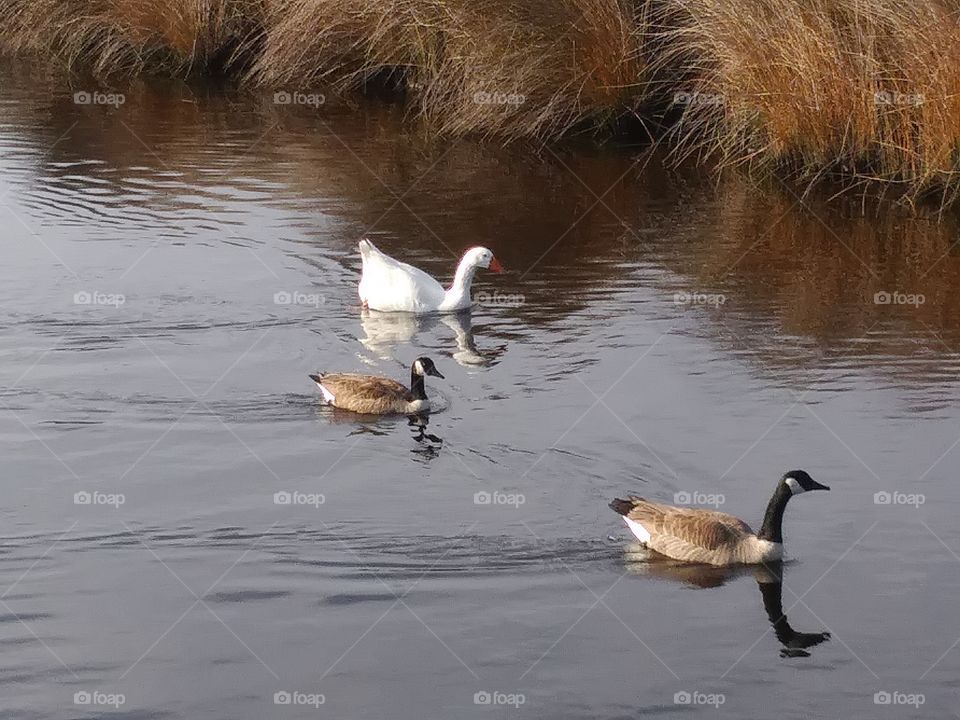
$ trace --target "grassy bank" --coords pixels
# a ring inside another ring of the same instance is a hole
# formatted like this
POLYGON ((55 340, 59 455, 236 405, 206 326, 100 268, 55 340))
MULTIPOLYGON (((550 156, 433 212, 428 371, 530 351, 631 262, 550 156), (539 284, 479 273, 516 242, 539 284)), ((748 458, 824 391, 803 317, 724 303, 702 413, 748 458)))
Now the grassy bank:
POLYGON ((806 184, 840 180, 848 190, 863 186, 913 201, 926 196, 947 207, 957 200, 960 131, 960 0, 561 0, 72 0, 0 0, 0 48, 7 54, 37 56, 108 81, 135 74, 229 76, 269 91, 391 89, 442 133, 553 140, 572 132, 629 128, 668 144, 679 157, 694 155, 755 172, 790 177, 806 184))

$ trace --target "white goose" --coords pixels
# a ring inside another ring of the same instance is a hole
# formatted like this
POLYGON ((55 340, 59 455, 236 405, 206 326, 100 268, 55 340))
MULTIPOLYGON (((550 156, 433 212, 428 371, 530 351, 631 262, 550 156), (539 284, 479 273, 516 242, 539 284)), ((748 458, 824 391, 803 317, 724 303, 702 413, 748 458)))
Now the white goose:
POLYGON ((488 248, 474 247, 466 251, 458 266, 451 286, 448 290, 422 270, 397 260, 381 252, 367 238, 358 242, 362 260, 362 276, 358 288, 360 300, 366 308, 382 311, 412 312, 417 314, 455 312, 469 308, 472 304, 470 289, 477 268, 488 268, 496 272, 503 272, 503 268, 488 248))

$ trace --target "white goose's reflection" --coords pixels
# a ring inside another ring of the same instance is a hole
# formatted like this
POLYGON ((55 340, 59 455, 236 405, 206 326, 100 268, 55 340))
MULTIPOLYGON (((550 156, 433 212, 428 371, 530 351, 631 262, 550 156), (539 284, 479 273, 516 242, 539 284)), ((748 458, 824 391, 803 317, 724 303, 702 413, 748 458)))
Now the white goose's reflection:
POLYGON ((777 638, 782 646, 780 653, 781 657, 808 657, 812 654, 807 650, 830 639, 830 632, 805 633, 793 629, 784 613, 782 601, 783 577, 783 563, 775 563, 759 566, 744 566, 722 567, 678 562, 647 550, 637 544, 629 548, 625 554, 627 572, 632 574, 643 575, 703 588, 719 587, 739 577, 752 574, 760 590, 765 612, 777 638))
POLYGON ((411 343, 418 333, 432 331, 441 323, 453 331, 456 346, 451 355, 458 364, 465 367, 485 367, 493 365, 506 349, 505 344, 482 352, 478 350, 473 335, 471 311, 453 314, 433 315, 416 315, 409 313, 389 313, 363 309, 360 317, 364 337, 359 338, 362 345, 379 359, 389 359, 398 345, 411 343))

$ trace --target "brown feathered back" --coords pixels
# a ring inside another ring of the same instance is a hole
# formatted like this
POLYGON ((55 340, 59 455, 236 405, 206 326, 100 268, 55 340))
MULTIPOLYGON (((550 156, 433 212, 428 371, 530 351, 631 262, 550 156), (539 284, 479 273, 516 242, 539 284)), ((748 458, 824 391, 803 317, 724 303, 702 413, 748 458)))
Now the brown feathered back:
POLYGON ((352 373, 331 373, 319 375, 319 381, 334 397, 333 406, 359 413, 370 414, 405 413, 409 405, 414 399, 409 389, 402 384, 390 378, 352 373))
POLYGON ((702 562, 719 565, 750 561, 749 554, 755 551, 756 538, 749 526, 740 519, 726 513, 695 508, 679 507, 652 502, 632 495, 628 501, 618 501, 617 511, 641 525, 651 536, 646 543, 648 547, 671 558, 692 562, 702 562))

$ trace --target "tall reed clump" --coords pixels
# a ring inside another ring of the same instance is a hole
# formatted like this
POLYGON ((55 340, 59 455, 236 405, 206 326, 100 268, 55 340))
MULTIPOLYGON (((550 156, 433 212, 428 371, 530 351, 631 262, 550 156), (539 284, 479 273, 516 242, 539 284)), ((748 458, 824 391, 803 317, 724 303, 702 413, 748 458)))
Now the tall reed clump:
POLYGON ((263 8, 259 0, 0 0, 0 49, 7 54, 27 54, 59 61, 70 69, 105 77, 144 73, 180 76, 192 73, 221 73, 244 67, 256 47, 263 8))
POLYGON ((892 191, 910 199, 937 192, 942 206, 956 202, 960 185, 960 0, 0 0, 0 52, 42 55, 100 76, 143 73, 176 75, 230 73, 250 85, 281 90, 303 90, 321 84, 346 89, 386 83, 401 90, 412 108, 442 133, 554 140, 576 129, 603 127, 624 116, 635 116, 674 148, 678 158, 697 155, 715 160, 720 167, 737 166, 789 175, 811 184, 827 176, 892 191))
POLYGON ((657 63, 677 81, 674 91, 685 105, 673 132, 681 150, 713 154, 724 164, 786 171, 812 182, 825 175, 846 177, 848 187, 864 181, 912 198, 936 191, 945 205, 957 199, 960 140, 960 0, 668 0, 657 22, 666 50, 657 63))
POLYGON ((341 85, 359 85, 386 72, 403 85, 416 108, 446 133, 476 132, 508 138, 526 137, 555 138, 589 117, 598 122, 635 104, 641 93, 640 35, 633 4, 624 0, 348 0, 278 0, 268 11, 264 47, 252 73, 258 82, 271 86, 326 81, 341 85))

